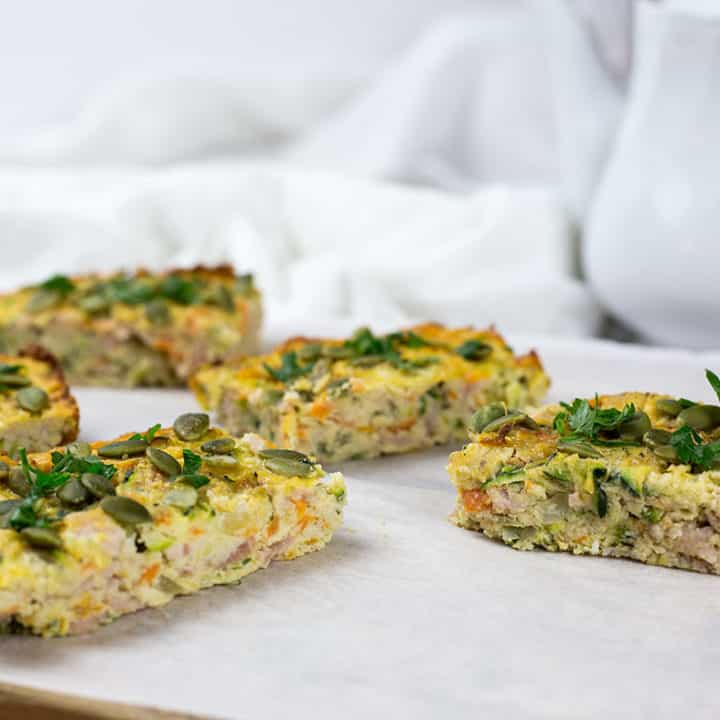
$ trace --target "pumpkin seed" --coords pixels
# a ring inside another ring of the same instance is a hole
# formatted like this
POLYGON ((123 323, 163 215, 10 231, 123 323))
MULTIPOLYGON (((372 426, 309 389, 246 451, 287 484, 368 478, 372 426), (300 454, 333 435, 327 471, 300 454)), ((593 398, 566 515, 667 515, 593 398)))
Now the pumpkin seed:
POLYGON ((102 510, 118 523, 128 526, 133 526, 148 522, 152 522, 152 516, 145 506, 127 497, 114 495, 106 497, 101 501, 100 506, 102 510))
POLYGON ((619 434, 622 439, 631 440, 638 440, 642 438, 644 434, 651 429, 651 423, 648 416, 645 412, 639 411, 632 416, 618 427, 619 434))
POLYGON ((67 446, 67 452, 77 457, 89 457, 92 453, 92 449, 89 443, 82 441, 74 441, 67 446))
POLYGON ((8 374, 11 375, 17 374, 24 366, 21 364, 16 364, 0 363, 0 375, 8 374))
POLYGON ((658 413, 672 417, 676 417, 683 409, 683 405, 677 400, 670 398, 661 398, 656 401, 655 406, 656 410, 658 413))
POLYGON ((180 439, 188 441, 198 440, 206 433, 209 428, 209 416, 204 413, 185 413, 177 418, 173 424, 173 428, 176 434, 180 439))
POLYGON ((643 434, 643 440, 644 444, 651 448, 656 448, 660 446, 669 446, 671 442, 672 434, 668 431, 660 429, 652 429, 643 434))
POLYGON ((58 305, 63 300, 63 295, 56 290, 45 288, 41 288, 34 293, 27 304, 26 308, 30 313, 40 312, 58 305))
POLYGON ((149 322, 154 325, 164 325, 170 323, 170 311, 168 305, 164 300, 156 299, 146 302, 145 309, 145 315, 149 322))
POLYGON ((42 389, 35 386, 31 386, 20 389, 17 393, 16 398, 17 404, 23 409, 32 413, 40 413, 49 406, 49 395, 42 389))
POLYGON ((80 507, 90 502, 91 498, 91 494, 81 482, 78 478, 70 478, 60 489, 57 493, 58 499, 65 505, 72 507, 80 507))
POLYGON ((492 432, 497 431, 508 425, 514 426, 521 425, 532 429, 536 429, 540 426, 534 420, 524 413, 510 409, 505 415, 492 420, 483 428, 483 432, 492 432))
POLYGON ((225 438, 218 438, 204 442, 201 446, 202 451, 209 454, 226 454, 231 452, 235 448, 236 444, 235 440, 226 436, 225 438))
POLYGON ((211 303, 215 304, 224 310, 230 312, 235 311, 235 301, 233 296, 229 289, 224 285, 219 285, 216 290, 211 299, 211 303))
POLYGON ((10 470, 10 466, 6 463, 0 460, 0 481, 4 481, 8 478, 10 470))
POLYGON ((261 458, 266 459, 280 458, 285 459, 294 460, 299 462, 303 462, 307 464, 313 464, 309 457, 301 452, 289 449, 271 448, 262 450, 258 453, 261 458))
POLYGON ((99 499, 111 495, 115 495, 115 486, 112 480, 102 475, 91 473, 83 473, 80 477, 80 482, 85 489, 94 497, 99 499))
POLYGON ((685 409, 678 415, 678 421, 682 424, 686 424, 696 430, 705 431, 713 429, 720 426, 720 406, 698 404, 685 409))
POLYGON ((111 304, 109 299, 99 294, 90 294, 78 300, 77 304, 81 309, 90 314, 95 314, 103 312, 109 308, 111 304))
POLYGON ((233 455, 221 454, 216 455, 208 455, 203 458, 203 462, 211 466, 222 468, 232 468, 238 465, 238 460, 233 455))
POLYGON ((470 424, 471 430, 478 433, 483 431, 489 423, 505 415, 507 410, 503 403, 495 402, 486 405, 477 410, 472 417, 470 424))
POLYGON ((492 352, 493 348, 489 344, 477 339, 471 339, 466 341, 455 350, 456 353, 465 359, 473 362, 477 362, 486 359, 492 352))
POLYGON ((600 458, 604 456, 601 453, 589 443, 578 440, 560 440, 557 444, 558 451, 569 454, 576 454, 582 458, 600 458))
POLYGON ((57 549, 62 547, 62 541, 58 532, 52 528, 46 527, 26 527, 21 530, 19 535, 33 547, 44 549, 57 549))
POLYGON ((677 451, 673 446, 669 445, 661 445, 653 448, 653 452, 659 457, 671 463, 676 463, 679 459, 677 451))
POLYGON ((322 345, 318 343, 309 343, 297 349, 297 356, 299 360, 306 363, 318 360, 321 356, 323 351, 322 345))
POLYGON ((289 477, 305 477, 311 474, 315 468, 307 456, 292 450, 263 450, 260 455, 264 462, 266 468, 272 472, 289 477))
POLYGON ((165 494, 163 501, 164 503, 178 508, 182 510, 186 510, 192 507, 196 504, 198 498, 198 494, 196 489, 190 485, 182 483, 174 486, 169 492, 165 494))
POLYGON ((167 576, 159 575, 155 583, 155 587, 162 592, 172 595, 182 594, 186 592, 185 588, 167 576))
POLYGON ((148 443, 142 438, 133 438, 125 440, 113 442, 101 447, 97 450, 97 454, 101 457, 114 458, 120 458, 139 455, 145 452, 148 443))
POLYGON ((180 474, 182 470, 180 464, 173 456, 166 452, 157 448, 148 447, 146 451, 146 455, 154 467, 163 474, 170 477, 180 474))
POLYGON ((9 473, 6 483, 9 488, 18 495, 25 498, 30 493, 31 489, 30 483, 26 477, 22 467, 13 467, 9 473))
POLYGON ((22 502, 22 500, 12 499, 10 500, 0 501, 0 515, 4 515, 9 513, 16 509, 22 502))
POLYGON ((27 376, 16 374, 0 373, 0 386, 4 386, 8 388, 25 387, 31 385, 31 381, 27 376))

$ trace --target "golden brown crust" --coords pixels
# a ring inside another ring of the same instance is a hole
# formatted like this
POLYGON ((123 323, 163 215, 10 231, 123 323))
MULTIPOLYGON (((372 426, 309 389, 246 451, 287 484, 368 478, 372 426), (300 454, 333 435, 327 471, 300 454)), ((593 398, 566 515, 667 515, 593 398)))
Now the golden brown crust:
MULTIPOLYGON (((223 263, 214 266, 201 264, 186 268, 178 267, 156 272, 144 267, 139 267, 135 272, 136 275, 146 277, 164 277, 172 275, 202 275, 209 278, 234 279, 237 275, 236 270, 232 264, 228 263, 223 263)), ((114 271, 110 276, 118 274, 114 271)))

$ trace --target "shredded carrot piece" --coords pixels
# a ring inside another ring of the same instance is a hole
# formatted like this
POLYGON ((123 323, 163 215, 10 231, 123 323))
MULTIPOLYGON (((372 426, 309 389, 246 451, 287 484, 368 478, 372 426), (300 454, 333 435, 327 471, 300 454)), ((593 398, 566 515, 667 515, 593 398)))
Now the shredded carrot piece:
POLYGON ((152 565, 145 569, 140 578, 140 583, 151 584, 155 578, 158 574, 160 570, 160 565, 161 564, 157 563, 152 565))
POLYGON ((490 508, 492 504, 487 492, 483 490, 476 489, 463 491, 462 496, 464 507, 469 512, 478 512, 486 510, 490 508))
POLYGON ((312 405, 310 409, 309 414, 313 417, 320 420, 325 419, 329 414, 332 409, 332 405, 325 400, 316 400, 312 405))

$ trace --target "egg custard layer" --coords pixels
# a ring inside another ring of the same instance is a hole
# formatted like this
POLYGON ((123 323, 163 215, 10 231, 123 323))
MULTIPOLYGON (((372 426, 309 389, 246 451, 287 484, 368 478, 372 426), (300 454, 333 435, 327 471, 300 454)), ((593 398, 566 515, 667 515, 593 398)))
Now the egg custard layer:
POLYGON ((173 598, 217 584, 232 583, 278 559, 291 559, 323 547, 341 523, 346 492, 341 474, 327 475, 314 460, 298 453, 270 448, 255 434, 236 440, 219 430, 208 427, 208 415, 190 414, 179 417, 173 428, 152 427, 147 433, 128 435, 110 443, 76 443, 48 454, 22 455, 19 465, 6 458, 9 471, 0 487, 0 620, 6 632, 27 632, 48 636, 84 633, 140 608, 162 606, 173 598))
POLYGON ((56 354, 71 384, 119 387, 184 385, 190 373, 203 364, 240 356, 257 350, 261 313, 261 300, 250 275, 237 276, 229 265, 213 268, 198 268, 154 274, 141 270, 134 274, 90 275, 73 277, 55 276, 39 285, 0 296, 0 350, 12 353, 29 344, 41 345, 56 354))
POLYGON ((217 412, 218 422, 235 434, 253 430, 281 445, 333 462, 408 451, 464 438, 471 414, 478 406, 498 399, 518 407, 538 400, 545 392, 549 382, 535 353, 518 358, 494 330, 449 329, 436 324, 426 324, 380 337, 363 327, 347 340, 312 340, 303 338, 291 339, 266 356, 249 358, 222 366, 202 368, 189 382, 204 407, 217 412))
POLYGON ((78 406, 65 381, 63 374, 54 357, 40 347, 29 347, 14 356, 0 355, 0 451, 14 456, 22 446, 32 452, 48 450, 54 446, 74 440, 77 436, 79 420, 78 406))
POLYGON ((546 407, 529 415, 490 405, 476 415, 470 443, 450 456, 449 474, 459 493, 453 519, 459 526, 478 531, 520 550, 541 549, 633 559, 650 564, 714 573, 720 570, 720 408, 658 395, 630 393, 546 407))

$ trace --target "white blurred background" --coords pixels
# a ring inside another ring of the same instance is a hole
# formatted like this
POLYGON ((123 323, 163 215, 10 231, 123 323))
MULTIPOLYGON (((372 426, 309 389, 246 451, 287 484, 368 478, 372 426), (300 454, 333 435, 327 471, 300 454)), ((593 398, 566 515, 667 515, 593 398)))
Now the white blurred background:
POLYGON ((663 344, 720 347, 720 293, 714 285, 720 212, 716 197, 720 164, 720 19, 713 3, 616 0, 295 0, 204 0, 105 3, 71 0, 61 3, 0 1, 0 241, 3 251, 0 284, 10 288, 55 272, 229 260, 257 273, 271 313, 305 325, 335 317, 351 323, 396 324, 424 318, 453 323, 496 323, 504 330, 575 336, 606 334, 608 316, 635 339, 663 344))

